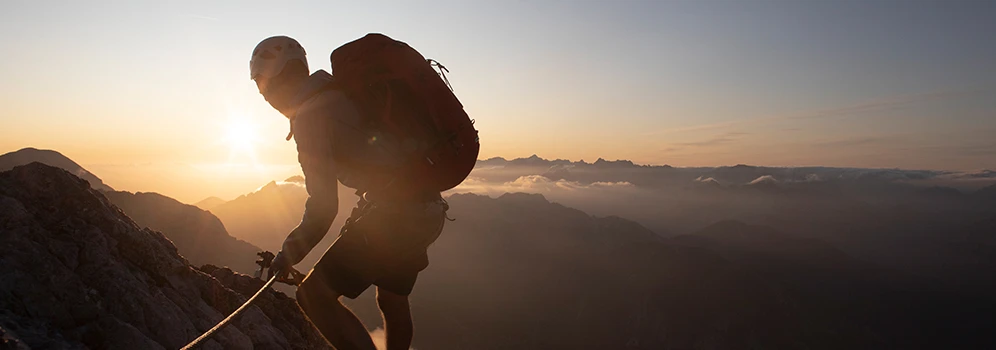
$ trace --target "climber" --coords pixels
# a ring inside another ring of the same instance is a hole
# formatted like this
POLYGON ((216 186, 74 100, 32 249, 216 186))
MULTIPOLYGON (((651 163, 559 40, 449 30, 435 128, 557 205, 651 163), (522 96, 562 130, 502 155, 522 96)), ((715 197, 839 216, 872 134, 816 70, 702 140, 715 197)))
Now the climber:
POLYGON ((267 37, 255 47, 250 62, 250 76, 267 102, 290 121, 290 133, 286 139, 294 138, 309 197, 301 223, 290 232, 272 263, 270 274, 285 275, 291 266, 298 264, 325 236, 337 214, 339 206, 338 182, 356 191, 360 198, 337 238, 298 287, 296 296, 301 309, 336 349, 375 349, 370 335, 358 318, 340 302, 341 297, 355 298, 372 285, 376 286, 376 301, 382 313, 388 349, 409 349, 414 330, 408 300, 419 273, 428 266, 427 248, 441 234, 448 208, 440 193, 459 184, 472 169, 478 153, 477 130, 443 79, 423 79, 429 74, 438 77, 433 64, 405 44, 378 34, 371 34, 337 49, 331 54, 334 76, 321 69, 310 75, 304 48, 294 39, 284 36, 267 37))

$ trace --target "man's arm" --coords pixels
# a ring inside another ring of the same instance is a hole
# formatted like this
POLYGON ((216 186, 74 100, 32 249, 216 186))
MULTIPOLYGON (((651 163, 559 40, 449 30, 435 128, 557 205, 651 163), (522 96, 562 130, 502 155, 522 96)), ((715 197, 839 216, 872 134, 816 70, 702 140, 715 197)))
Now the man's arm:
POLYGON ((294 137, 297 144, 298 158, 305 176, 306 186, 309 197, 306 202, 305 211, 301 222, 288 236, 282 246, 282 254, 292 266, 299 263, 326 235, 338 212, 338 195, 337 172, 332 157, 332 139, 326 116, 315 113, 302 113, 294 121, 294 137))

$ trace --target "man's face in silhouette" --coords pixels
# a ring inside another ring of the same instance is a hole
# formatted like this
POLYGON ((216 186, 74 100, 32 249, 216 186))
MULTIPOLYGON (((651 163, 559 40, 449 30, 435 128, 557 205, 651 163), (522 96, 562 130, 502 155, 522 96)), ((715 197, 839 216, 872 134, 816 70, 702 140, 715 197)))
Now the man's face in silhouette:
POLYGON ((269 104, 279 111, 285 114, 291 109, 290 103, 294 96, 300 88, 307 76, 307 67, 299 62, 295 61, 289 63, 280 74, 271 78, 260 77, 255 80, 260 93, 269 104))

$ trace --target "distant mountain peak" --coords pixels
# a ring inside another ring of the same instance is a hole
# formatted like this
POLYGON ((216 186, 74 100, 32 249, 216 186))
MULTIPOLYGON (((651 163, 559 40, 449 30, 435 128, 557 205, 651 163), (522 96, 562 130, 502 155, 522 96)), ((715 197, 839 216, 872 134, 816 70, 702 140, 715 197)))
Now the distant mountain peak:
POLYGON ((628 160, 622 160, 608 161, 602 158, 598 158, 592 165, 598 167, 634 167, 636 166, 632 161, 628 160))
POLYGON ((668 165, 640 165, 628 160, 623 159, 610 161, 603 158, 598 158, 595 162, 590 163, 582 159, 578 161, 573 161, 566 159, 554 159, 552 160, 543 158, 535 154, 525 158, 517 158, 509 160, 502 157, 494 157, 483 160, 479 160, 477 166, 504 166, 508 165, 515 166, 549 166, 562 165, 585 166, 592 166, 604 168, 626 168, 630 167, 639 168, 651 167, 668 168, 673 168, 668 165))
POLYGON ((548 204, 550 203, 544 195, 537 193, 531 193, 515 192, 513 193, 505 193, 498 197, 498 200, 516 203, 535 203, 548 204))
POLYGON ((0 171, 5 171, 21 165, 25 165, 33 162, 37 162, 62 169, 89 182, 94 189, 106 191, 114 191, 111 187, 105 184, 95 175, 64 155, 54 150, 40 149, 31 147, 27 147, 16 151, 0 155, 0 171))
POLYGON ((279 186, 275 180, 272 180, 263 186, 259 188, 255 191, 253 192, 260 192, 267 191, 276 190, 279 186))
POLYGON ((193 204, 195 206, 203 210, 209 210, 222 204, 226 202, 226 201, 220 198, 212 196, 193 204))

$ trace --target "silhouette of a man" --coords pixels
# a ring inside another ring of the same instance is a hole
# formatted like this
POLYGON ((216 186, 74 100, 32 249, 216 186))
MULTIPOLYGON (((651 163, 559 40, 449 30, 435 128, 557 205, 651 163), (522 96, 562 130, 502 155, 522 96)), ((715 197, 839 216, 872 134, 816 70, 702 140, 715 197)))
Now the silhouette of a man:
POLYGON ((354 314, 340 302, 341 296, 355 298, 371 285, 376 285, 377 303, 383 315, 388 349, 408 349, 414 333, 408 299, 418 274, 429 265, 426 249, 440 235, 448 208, 438 192, 400 196, 383 189, 386 176, 374 169, 388 169, 399 164, 395 143, 365 126, 356 107, 342 91, 327 88, 333 77, 322 69, 310 75, 304 48, 295 40, 284 36, 274 36, 261 41, 254 50, 250 62, 250 74, 266 101, 290 120, 291 134, 297 144, 298 156, 309 196, 302 221, 287 237, 270 270, 285 276, 289 267, 300 262, 326 234, 338 212, 338 182, 357 191, 361 198, 337 239, 298 287, 296 297, 302 309, 329 342, 338 349, 376 349, 367 330, 354 314), (361 162, 364 166, 356 167, 357 162, 335 162, 342 155, 361 162))

